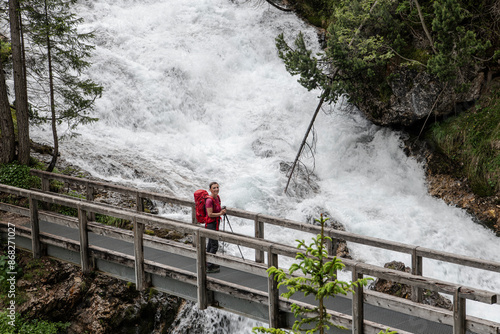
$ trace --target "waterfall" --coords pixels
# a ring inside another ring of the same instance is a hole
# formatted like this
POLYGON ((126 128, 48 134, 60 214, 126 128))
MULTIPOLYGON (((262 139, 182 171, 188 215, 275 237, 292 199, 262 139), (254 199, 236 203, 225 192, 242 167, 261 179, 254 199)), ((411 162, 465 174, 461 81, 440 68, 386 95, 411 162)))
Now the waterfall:
MULTIPOLYGON (((300 30, 304 33, 307 44, 319 51, 316 31, 293 14, 281 12, 265 3, 239 0, 80 0, 76 13, 86 21, 81 26, 82 31, 96 31, 96 46, 89 77, 104 86, 103 97, 96 102, 95 116, 100 119, 98 123, 78 127, 78 136, 62 141, 60 150, 64 159, 103 179, 125 185, 190 198, 196 189, 207 188, 210 181, 220 182, 222 202, 227 206, 306 222, 324 212, 341 223, 351 232, 491 260, 500 253, 500 244, 492 232, 476 224, 467 213, 427 194, 423 165, 403 153, 400 133, 370 124, 357 111, 342 104, 326 106, 316 121, 316 154, 303 160, 310 167, 315 164, 312 187, 302 178, 295 179, 291 197, 282 193, 287 180, 281 166, 293 160, 318 100, 319 91, 308 92, 286 70, 276 51, 274 39, 281 32, 291 40, 300 30)), ((499 292, 500 275, 429 260, 424 260, 424 275, 499 292)), ((349 245, 353 257, 378 266, 395 259, 410 264, 409 256, 358 245, 349 245)), ((481 316, 500 322, 499 307, 468 302, 468 314, 481 316)), ((265 234, 275 241, 295 244, 294 240, 304 236, 275 227, 265 234)), ((250 333, 253 321, 211 310, 211 317, 231 317, 241 333, 250 333)), ((251 236, 254 227, 247 221, 231 219, 234 230, 251 236)), ((33 140, 51 143, 49 128, 37 128, 32 131, 33 140)), ((164 209, 161 214, 183 219, 183 215, 164 209)), ((237 255, 238 249, 228 248, 237 255)))

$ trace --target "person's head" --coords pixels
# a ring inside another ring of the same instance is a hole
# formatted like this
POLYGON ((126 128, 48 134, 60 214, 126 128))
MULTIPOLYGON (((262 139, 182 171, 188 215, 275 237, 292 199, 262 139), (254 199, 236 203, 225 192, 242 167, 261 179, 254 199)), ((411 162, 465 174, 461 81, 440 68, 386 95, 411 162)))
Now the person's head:
POLYGON ((216 182, 211 182, 209 186, 209 188, 210 192, 214 195, 218 195, 219 191, 219 184, 216 182))

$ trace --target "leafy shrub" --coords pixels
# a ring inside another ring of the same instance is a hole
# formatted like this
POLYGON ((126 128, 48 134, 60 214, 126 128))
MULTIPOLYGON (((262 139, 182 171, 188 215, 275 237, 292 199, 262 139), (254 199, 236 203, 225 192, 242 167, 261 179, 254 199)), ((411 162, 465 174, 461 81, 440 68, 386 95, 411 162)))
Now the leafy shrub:
POLYGON ((127 220, 120 218, 98 214, 96 214, 96 222, 110 226, 127 229, 132 229, 131 222, 127 220))
POLYGON ((500 149, 500 110, 498 102, 500 101, 500 84, 487 97, 483 97, 476 105, 474 109, 433 125, 428 134, 430 140, 434 142, 437 148, 453 160, 461 169, 463 174, 468 178, 475 193, 481 196, 491 196, 500 191, 500 149))
MULTIPOLYGON (((323 333, 331 327, 344 328, 334 323, 333 317, 327 312, 324 301, 330 297, 340 294, 346 295, 349 291, 354 293, 354 287, 365 286, 371 278, 361 278, 355 281, 347 282, 338 280, 337 271, 345 267, 341 260, 336 257, 330 260, 325 246, 326 242, 332 240, 329 236, 325 236, 324 229, 326 219, 321 215, 320 219, 315 220, 321 224, 321 233, 316 238, 312 238, 312 242, 308 246, 304 240, 297 240, 299 250, 296 256, 297 263, 293 263, 287 273, 283 269, 272 266, 267 271, 269 276, 274 275, 273 279, 278 282, 278 288, 285 286, 288 291, 280 294, 288 299, 298 292, 304 293, 304 296, 310 295, 314 296, 319 305, 310 307, 293 303, 291 307, 295 317, 297 319, 292 327, 293 333, 323 333), (302 272, 303 276, 292 276, 295 271, 302 272)), ((254 327, 252 332, 257 333, 288 334, 285 330, 273 328, 254 327)))
POLYGON ((9 272, 16 272, 19 276, 21 273, 21 269, 22 268, 18 267, 17 262, 15 263, 14 268, 15 269, 10 268, 8 261, 9 261, 9 257, 6 255, 1 255, 0 258, 0 292, 2 292, 2 295, 5 295, 9 288, 10 284, 7 280, 11 275, 8 275, 9 272))
POLYGON ((70 325, 70 323, 55 322, 51 322, 43 320, 27 320, 22 318, 20 314, 16 313, 15 316, 14 326, 11 325, 12 323, 6 312, 0 312, 0 332, 4 334, 32 333, 41 334, 54 334, 61 333, 65 332, 70 325))
POLYGON ((21 165, 16 162, 0 165, 0 183, 20 188, 28 189, 40 186, 40 179, 37 177, 30 174, 30 168, 25 165, 21 165))

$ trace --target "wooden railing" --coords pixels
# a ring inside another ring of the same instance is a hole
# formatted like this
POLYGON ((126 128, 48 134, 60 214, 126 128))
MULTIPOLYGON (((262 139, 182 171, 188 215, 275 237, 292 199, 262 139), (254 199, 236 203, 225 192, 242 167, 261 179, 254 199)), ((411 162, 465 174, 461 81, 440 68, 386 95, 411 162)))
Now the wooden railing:
MULTIPOLYGON (((229 262, 211 254, 205 254, 205 247, 197 246, 198 280, 198 301, 202 308, 207 306, 206 288, 207 284, 204 264, 207 258, 212 262, 228 265, 237 269, 242 269, 267 277, 263 263, 266 252, 268 265, 278 265, 278 255, 295 258, 296 248, 264 240, 264 224, 271 224, 315 234, 320 232, 319 227, 237 209, 229 208, 228 215, 254 220, 256 236, 252 237, 230 234, 223 234, 202 228, 198 225, 187 224, 177 221, 92 203, 39 192, 22 190, 6 186, 0 186, 1 191, 29 198, 30 207, 32 246, 34 256, 40 256, 41 251, 38 222, 38 202, 64 205, 78 209, 80 236, 80 253, 83 272, 91 271, 88 247, 89 214, 97 213, 133 221, 134 227, 133 233, 135 253, 134 261, 137 287, 141 290, 145 285, 145 278, 143 249, 145 240, 144 231, 145 224, 163 228, 168 228, 195 235, 198 245, 204 245, 205 238, 213 238, 254 249, 256 254, 255 263, 250 264, 233 260, 229 262)), ((346 268, 352 272, 353 280, 363 275, 369 275, 412 286, 413 291, 422 291, 422 289, 450 294, 454 295, 454 308, 452 316, 415 303, 380 296, 379 294, 359 289, 353 301, 353 314, 352 323, 353 333, 362 333, 363 323, 362 305, 363 301, 377 305, 382 305, 388 308, 396 306, 403 312, 420 315, 425 318, 447 323, 451 320, 454 328, 454 333, 465 333, 465 328, 474 329, 477 333, 499 333, 498 324, 470 317, 466 317, 465 300, 469 299, 489 304, 497 303, 498 294, 424 277, 423 276, 422 259, 427 258, 500 273, 500 263, 472 258, 383 240, 325 228, 325 233, 335 240, 342 239, 348 241, 412 255, 412 273, 409 274, 353 261, 348 259, 343 259, 346 268)), ((36 171, 32 173, 41 176, 44 190, 48 189, 49 179, 53 179, 85 186, 88 200, 93 200, 94 189, 103 189, 133 196, 137 199, 137 210, 141 212, 143 199, 154 200, 191 207, 194 222, 194 205, 192 201, 105 183, 36 171)), ((280 299, 276 284, 270 276, 269 281, 268 301, 270 325, 275 326, 280 324, 273 322, 279 312, 280 299)), ((332 254, 335 249, 335 242, 329 247, 332 254)))
MULTIPOLYGON (((358 235, 353 233, 327 228, 324 232, 334 240, 328 247, 330 255, 335 256, 338 243, 342 240, 359 244, 411 255, 411 265, 412 274, 420 276, 424 275, 423 268, 423 258, 430 259, 500 273, 500 263, 491 261, 474 258, 412 245, 365 236, 358 235)), ((196 224, 194 201, 152 192, 148 192, 109 183, 89 180, 36 170, 32 170, 32 174, 42 178, 42 190, 48 192, 50 179, 86 187, 87 201, 93 201, 95 189, 111 191, 136 198, 136 207, 139 212, 144 211, 143 200, 149 200, 189 207, 192 211, 192 223, 196 224)), ((309 233, 316 235, 320 233, 320 227, 258 213, 251 212, 234 208, 227 208, 228 215, 254 221, 254 238, 265 239, 265 224, 273 225, 309 233)), ((414 287, 412 293, 412 300, 416 302, 422 302, 422 289, 414 287)), ((264 263, 264 251, 255 251, 255 262, 264 263)))

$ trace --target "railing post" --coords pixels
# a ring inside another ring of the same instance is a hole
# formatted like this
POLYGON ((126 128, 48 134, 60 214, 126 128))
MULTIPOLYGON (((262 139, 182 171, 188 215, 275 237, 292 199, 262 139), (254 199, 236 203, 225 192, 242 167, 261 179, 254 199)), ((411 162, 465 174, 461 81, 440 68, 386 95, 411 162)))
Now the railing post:
MULTIPOLYGON (((327 244, 326 242, 327 247, 327 251, 329 256, 336 257, 339 244, 339 240, 335 238, 331 238, 331 240, 327 239, 327 244)), ((331 278, 333 281, 337 276, 337 270, 335 270, 332 277, 331 278)))
POLYGON ((136 195, 136 206, 137 212, 144 212, 144 205, 143 198, 141 197, 139 192, 137 192, 136 195))
POLYGON ((49 192, 50 190, 50 181, 45 175, 41 174, 40 176, 41 180, 41 187, 43 192, 49 192))
MULTIPOLYGON (((271 273, 268 277, 268 292, 269 298, 268 302, 269 316, 269 328, 279 328, 280 321, 279 316, 279 294, 278 283, 275 279, 275 275, 271 273)), ((268 267, 274 266, 274 267, 278 268, 278 255, 273 253, 271 244, 268 250, 268 267)))
POLYGON ((327 240, 328 255, 333 257, 337 256, 337 252, 339 243, 338 239, 334 238, 331 239, 333 240, 327 240))
MULTIPOLYGON (((41 174, 40 176, 41 180, 41 188, 43 192, 49 192, 50 190, 50 181, 45 175, 41 174)), ((42 203, 42 208, 46 210, 49 210, 49 203, 42 203)))
POLYGON ((205 310, 208 306, 207 284, 206 261, 206 249, 205 245, 206 243, 206 237, 202 236, 199 229, 196 231, 197 249, 197 282, 198 288, 197 292, 198 298, 198 306, 200 310, 205 310))
MULTIPOLYGON (((412 274, 415 275, 422 276, 423 274, 423 261, 422 257, 417 255, 417 251, 418 247, 415 247, 412 252, 412 274)), ((415 302, 421 303, 423 299, 423 293, 422 288, 421 288, 413 286, 411 287, 412 295, 412 301, 415 302)))
MULTIPOLYGON (((86 183, 85 181, 86 189, 86 200, 92 202, 94 201, 94 187, 90 185, 89 184, 88 180, 86 183)), ((88 220, 93 221, 95 221, 96 220, 94 212, 89 212, 88 215, 88 220)))
POLYGON ((79 233, 80 239, 80 256, 82 272, 85 274, 89 274, 91 270, 90 265, 89 249, 87 223, 87 214, 85 210, 83 210, 78 204, 79 233))
POLYGON ((135 266, 136 288, 139 291, 143 291, 146 287, 146 283, 144 267, 144 251, 143 244, 144 224, 139 222, 138 223, 135 217, 133 221, 134 227, 134 246, 135 266))
MULTIPOLYGON (((198 225, 198 223, 196 217, 196 207, 194 202, 191 207, 192 215, 192 224, 194 225, 198 225)), ((192 243, 193 247, 197 247, 198 240, 197 234, 194 234, 193 232, 192 239, 192 243)))
POLYGON ((30 218, 31 224, 31 236, 32 246, 33 258, 41 258, 41 250, 39 224, 38 205, 38 201, 30 196, 29 197, 30 218))
MULTIPOLYGON (((259 238, 264 239, 264 223, 259 221, 259 214, 257 214, 254 221, 255 233, 255 238, 259 238)), ((260 251, 256 250, 255 253, 255 262, 260 263, 264 263, 264 251, 260 251)))
MULTIPOLYGON (((352 298, 352 334, 363 334, 364 332, 363 323, 364 325, 364 316, 363 293, 363 286, 359 284, 353 287, 354 292, 352 298)), ((361 278, 363 278, 363 274, 359 274, 357 271, 356 266, 352 270, 352 281, 354 282, 361 278)))
POLYGON ((466 314, 466 300, 460 296, 460 291, 461 287, 457 287, 454 294, 453 305, 453 313, 454 319, 453 330, 453 334, 465 334, 466 332, 465 328, 466 314))

